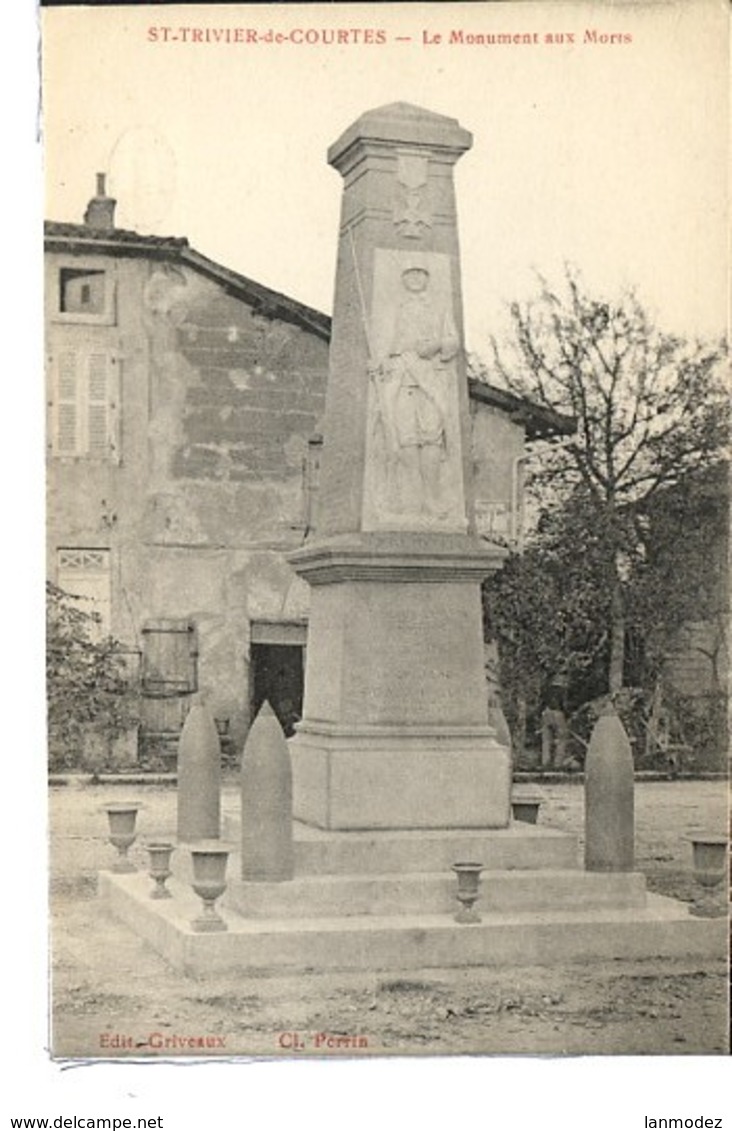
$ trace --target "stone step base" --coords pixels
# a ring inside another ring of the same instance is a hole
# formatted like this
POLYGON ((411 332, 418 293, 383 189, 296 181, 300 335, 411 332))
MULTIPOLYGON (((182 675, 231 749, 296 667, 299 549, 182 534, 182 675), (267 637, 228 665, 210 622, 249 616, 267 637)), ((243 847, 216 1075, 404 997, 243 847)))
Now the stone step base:
MULTIPOLYGON (((367 915, 392 916, 412 914, 453 914, 458 906, 456 899, 457 881, 454 873, 421 873, 407 875, 390 874, 365 876, 313 876, 282 883, 250 883, 231 877, 222 903, 245 918, 316 918, 367 915)), ((483 872, 478 905, 479 912, 561 910, 588 910, 601 907, 628 908, 645 906, 646 894, 645 877, 637 873, 596 874, 579 871, 512 871, 483 872)))
POLYGON ((99 878, 100 895, 107 909, 142 937, 175 968, 196 978, 235 970, 312 969, 397 970, 474 965, 539 965, 619 958, 626 959, 693 956, 697 958, 724 957, 727 953, 727 920, 692 918, 683 904, 650 894, 644 909, 484 913, 481 924, 459 925, 449 915, 356 916, 344 918, 257 920, 243 918, 229 909, 225 913, 229 930, 210 934, 195 933, 190 922, 200 914, 201 903, 189 887, 171 879, 173 899, 150 900, 151 881, 144 874, 120 875, 102 871, 99 878))
MULTIPOLYGON (((579 867, 578 838, 556 830, 515 821, 505 829, 373 831, 325 831, 294 821, 295 867, 297 876, 345 874, 382 875, 386 873, 448 872, 452 864, 463 861, 477 861, 490 871, 521 869, 570 869, 579 867)), ((223 823, 224 840, 237 850, 241 840, 239 815, 226 814, 223 823)))

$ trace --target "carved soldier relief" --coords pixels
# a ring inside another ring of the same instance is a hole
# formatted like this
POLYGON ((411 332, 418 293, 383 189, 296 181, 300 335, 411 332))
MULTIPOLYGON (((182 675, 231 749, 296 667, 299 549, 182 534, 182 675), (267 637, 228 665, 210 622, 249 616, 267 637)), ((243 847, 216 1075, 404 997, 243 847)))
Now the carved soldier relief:
POLYGON ((375 254, 368 400, 363 522, 364 530, 425 530, 463 532, 466 528, 458 406, 456 359, 461 345, 454 319, 449 257, 436 253, 411 253, 378 249, 375 254))

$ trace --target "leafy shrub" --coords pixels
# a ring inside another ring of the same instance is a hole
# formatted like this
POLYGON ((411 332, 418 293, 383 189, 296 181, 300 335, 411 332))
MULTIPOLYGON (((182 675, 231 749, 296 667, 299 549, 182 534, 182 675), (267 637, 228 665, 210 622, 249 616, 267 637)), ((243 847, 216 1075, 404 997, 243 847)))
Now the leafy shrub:
POLYGON ((47 583, 46 687, 47 693, 49 768, 55 771, 72 768, 99 770, 113 762, 112 743, 139 723, 137 679, 130 671, 129 650, 111 636, 99 637, 99 617, 79 608, 78 600, 51 583, 47 583))
POLYGON ((720 771, 726 768, 729 747, 728 702, 726 694, 722 692, 709 692, 698 696, 682 695, 678 692, 669 697, 680 739, 691 748, 694 768, 707 771, 720 771))

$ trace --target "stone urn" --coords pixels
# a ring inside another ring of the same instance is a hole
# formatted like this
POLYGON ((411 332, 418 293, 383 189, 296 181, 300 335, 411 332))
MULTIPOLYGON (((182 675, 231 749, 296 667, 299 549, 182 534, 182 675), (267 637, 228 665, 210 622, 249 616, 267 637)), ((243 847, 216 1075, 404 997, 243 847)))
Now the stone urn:
POLYGON ((112 871, 119 873, 129 873, 137 870, 128 857, 129 849, 136 839, 136 825, 137 815, 142 805, 137 802, 115 802, 105 805, 109 826, 109 840, 118 851, 118 858, 112 866, 112 871))
POLYGON ((215 902, 223 893, 226 887, 226 871, 229 853, 229 849, 216 840, 194 842, 190 847, 193 872, 192 887, 203 902, 203 914, 192 921, 193 930, 200 932, 211 932, 228 930, 227 924, 215 908, 215 902))
POLYGON ((149 842, 146 846, 149 856, 150 865, 149 870, 150 877, 155 881, 155 885, 150 894, 151 898, 156 899, 171 898, 171 893, 165 885, 167 880, 172 874, 170 863, 175 846, 169 842, 149 842))
POLYGON ((722 882, 726 873, 728 844, 728 838, 722 835, 699 833, 693 833, 688 838, 692 846, 692 855, 694 874, 696 881, 705 887, 715 887, 722 882))
POLYGON ((475 907, 479 892, 480 880, 483 864, 474 862, 459 862, 451 866, 457 877, 457 899, 460 905, 454 917, 456 922, 465 924, 480 923, 481 919, 475 907))
POLYGON ((537 823, 539 810, 542 799, 535 796, 518 796, 511 799, 512 814, 515 821, 536 825, 537 823))

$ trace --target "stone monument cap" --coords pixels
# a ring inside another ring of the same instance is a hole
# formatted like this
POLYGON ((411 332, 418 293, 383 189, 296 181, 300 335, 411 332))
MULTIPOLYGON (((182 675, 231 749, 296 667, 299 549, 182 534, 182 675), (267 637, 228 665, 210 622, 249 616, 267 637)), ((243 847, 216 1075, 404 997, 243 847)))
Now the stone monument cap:
POLYGON ((349 149, 358 142, 371 142, 424 147, 454 152, 456 156, 472 147, 473 141, 472 134, 460 126, 457 120, 405 102, 396 102, 365 112, 330 146, 328 153, 328 163, 337 167, 340 160, 349 149))

